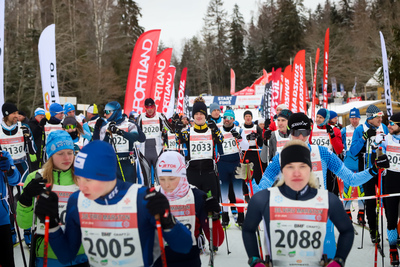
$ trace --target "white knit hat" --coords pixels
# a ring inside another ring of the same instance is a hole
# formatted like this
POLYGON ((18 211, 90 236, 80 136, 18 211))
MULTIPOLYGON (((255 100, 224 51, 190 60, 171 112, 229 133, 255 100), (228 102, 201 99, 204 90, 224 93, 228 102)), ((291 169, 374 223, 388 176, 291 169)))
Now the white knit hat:
POLYGON ((161 154, 158 159, 156 167, 158 177, 163 176, 184 177, 186 177, 186 168, 185 159, 180 153, 173 151, 168 151, 161 154))

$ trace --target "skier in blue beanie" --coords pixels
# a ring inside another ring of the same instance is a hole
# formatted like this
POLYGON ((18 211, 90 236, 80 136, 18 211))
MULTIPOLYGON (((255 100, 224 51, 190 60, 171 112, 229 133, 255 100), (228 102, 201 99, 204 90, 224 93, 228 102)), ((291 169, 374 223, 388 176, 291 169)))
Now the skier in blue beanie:
POLYGON ((50 245, 60 261, 66 263, 73 259, 82 243, 91 266, 102 266, 106 263, 113 262, 120 266, 152 266, 160 255, 155 249, 156 245, 155 241, 156 227, 155 215, 159 213, 164 240, 172 250, 181 253, 188 253, 192 247, 192 241, 190 231, 183 225, 175 219, 170 210, 168 199, 161 193, 136 184, 126 183, 116 178, 117 164, 115 153, 111 145, 102 141, 93 141, 82 148, 75 158, 74 169, 80 191, 73 193, 68 202, 66 213, 66 225, 64 231, 58 224, 58 196, 52 192, 46 197, 42 196, 39 197, 35 212, 42 221, 46 215, 50 216, 50 245), (112 251, 112 247, 121 249, 112 251), (111 249, 104 251, 104 246, 111 249))

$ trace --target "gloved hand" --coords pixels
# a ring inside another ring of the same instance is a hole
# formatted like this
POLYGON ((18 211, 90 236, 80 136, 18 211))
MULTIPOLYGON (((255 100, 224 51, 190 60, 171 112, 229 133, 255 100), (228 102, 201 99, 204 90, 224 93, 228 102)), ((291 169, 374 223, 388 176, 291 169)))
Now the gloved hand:
POLYGON ((101 129, 102 126, 104 121, 102 121, 104 120, 100 118, 96 121, 95 126, 95 128, 100 129, 101 129))
POLYGON ((374 145, 377 146, 382 143, 385 139, 386 135, 383 133, 378 133, 380 134, 376 134, 375 141, 374 140, 374 145))
POLYGON ((31 137, 31 133, 29 129, 25 126, 21 126, 21 127, 24 137, 31 137))
POLYGON ((264 144, 265 145, 269 144, 268 143, 269 138, 270 139, 272 135, 272 131, 270 130, 265 130, 264 135, 264 140, 263 138, 264 144))
POLYGON ((118 129, 119 131, 118 127, 117 127, 115 122, 110 122, 107 130, 114 134, 117 133, 118 129))
POLYGON ((251 133, 246 136, 247 140, 256 140, 258 138, 258 134, 255 132, 253 132, 251 133))
POLYGON ((371 137, 374 136, 376 136, 376 130, 371 128, 370 128, 365 132, 363 134, 363 138, 366 140, 371 137))
POLYGON ((118 128, 117 129, 116 134, 122 136, 123 136, 124 132, 124 131, 118 128))
POLYGON ((179 120, 179 114, 177 113, 176 112, 174 116, 173 117, 174 122, 175 121, 179 120))
POLYGON ((47 182, 47 180, 45 179, 37 172, 35 176, 35 179, 31 180, 25 187, 19 199, 20 204, 24 205, 24 206, 28 207, 32 205, 32 199, 37 196, 45 192, 45 186, 47 182))
POLYGON ((39 123, 39 126, 43 127, 47 122, 48 121, 46 117, 45 117, 42 119, 41 120, 39 123))
POLYGON ((9 158, 2 156, 0 158, 0 170, 4 172, 10 171, 9 170, 11 166, 11 164, 9 158))
POLYGON ((160 192, 158 192, 153 188, 149 189, 147 189, 147 193, 144 199, 149 201, 146 205, 146 207, 151 215, 156 216, 154 215, 159 215, 160 217, 160 221, 163 229, 170 229, 174 227, 175 223, 175 219, 171 213, 170 211, 170 207, 168 199, 160 192))
POLYGON ((183 122, 181 120, 177 120, 175 123, 175 128, 177 132, 178 130, 178 132, 182 130, 184 126, 183 122))
POLYGON ((212 213, 212 217, 213 221, 218 220, 219 220, 219 214, 221 210, 217 199, 212 196, 210 196, 204 195, 205 205, 205 212, 206 210, 207 214, 212 213))
POLYGON ((58 197, 56 193, 50 191, 48 194, 45 192, 41 194, 37 202, 35 209, 35 213, 42 223, 46 222, 45 221, 45 217, 48 216, 50 217, 50 228, 53 228, 59 225, 60 219, 59 220, 58 205, 58 197))
POLYGON ((209 120, 208 122, 207 120, 207 126, 213 131, 217 130, 218 128, 216 124, 213 120, 209 120))
POLYGON ((235 177, 236 179, 240 179, 247 180, 245 179, 251 180, 252 178, 254 162, 253 164, 252 162, 248 164, 244 163, 240 163, 240 165, 236 167, 235 172, 235 177), (250 168, 249 175, 247 174, 250 168), (250 177, 247 177, 248 176, 250 177))
POLYGON ((241 135, 234 129, 233 129, 230 131, 233 137, 240 140, 241 139, 242 139, 241 135))
POLYGON ((265 119, 264 124, 264 129, 267 130, 268 130, 271 123, 271 119, 270 118, 266 118, 268 119, 265 119))
POLYGON ((386 169, 390 167, 390 162, 386 154, 384 154, 380 156, 375 160, 375 163, 369 171, 371 175, 375 175, 378 173, 378 169, 386 169), (372 170, 372 174, 371 172, 372 170))
POLYGON ((331 136, 331 138, 335 137, 335 135, 332 127, 328 124, 326 125, 326 129, 327 133, 331 136))

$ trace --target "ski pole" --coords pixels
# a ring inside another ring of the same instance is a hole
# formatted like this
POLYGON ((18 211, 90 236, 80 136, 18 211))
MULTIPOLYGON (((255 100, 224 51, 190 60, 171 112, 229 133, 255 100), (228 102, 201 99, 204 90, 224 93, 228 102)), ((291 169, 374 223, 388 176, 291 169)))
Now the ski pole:
MULTIPOLYGON (((383 206, 382 197, 381 197, 383 189, 382 184, 382 174, 383 170, 381 169, 379 169, 378 176, 379 174, 378 180, 379 196, 380 196, 379 200, 380 206, 381 226, 381 248, 383 254, 384 248, 384 242, 383 221, 383 206)), ((382 149, 380 146, 378 150, 377 149, 377 154, 376 156, 378 157, 382 155, 382 149)), ((384 256, 382 253, 382 266, 384 266, 384 256)), ((378 224, 377 226, 377 232, 378 230, 378 224)))
MULTIPOLYGON (((31 229, 32 241, 30 251, 29 263, 29 267, 34 267, 35 265, 36 255, 35 251, 36 245, 36 215, 34 211, 33 213, 32 227, 31 229)), ((36 199, 37 198, 34 198, 33 203, 33 207, 35 207, 36 199)))
POLYGON ((124 175, 120 161, 119 156, 118 157, 116 146, 114 141, 113 136, 111 132, 112 131, 107 130, 108 135, 109 134, 111 138, 111 142, 114 148, 118 163, 121 173, 123 180, 125 183, 125 179, 124 175))
MULTIPOLYGON (((251 171, 249 167, 249 161, 250 160, 246 159, 246 180, 250 188, 251 196, 249 197, 252 197, 254 193, 253 194, 253 189, 251 180, 250 179, 251 171)), ((260 255, 261 260, 265 259, 264 258, 263 252, 261 239, 259 229, 261 227, 258 227, 256 231, 258 242, 259 247, 260 255)))
MULTIPOLYGON (((9 192, 10 204, 10 208, 11 212, 13 215, 17 232, 18 240, 19 240, 21 253, 23 260, 24 266, 27 267, 27 266, 24 249, 23 250, 23 245, 21 235, 17 221, 16 217, 16 213, 14 207, 14 199, 12 187, 9 184, 7 173, 7 171, 3 171, 3 175, 6 186, 9 192)), ((4 156, 3 155, 1 151, 0 153, 0 157, 4 156)))
MULTIPOLYGON (((213 237, 213 227, 212 216, 212 212, 209 212, 208 215, 209 228, 210 234, 210 254, 209 267, 213 267, 214 265, 214 256, 213 237)), ((207 198, 213 197, 210 189, 207 194, 207 198)))
MULTIPOLYGON (((43 266, 46 267, 47 267, 48 259, 48 252, 49 234, 49 226, 50 218, 47 214, 45 217, 45 228, 44 243, 43 262, 43 266)), ((51 190, 51 184, 46 184, 46 194, 50 194, 49 193, 51 190)))
POLYGON ((160 215, 158 214, 155 215, 155 216, 157 232, 158 234, 158 239, 161 253, 162 265, 163 267, 167 267, 167 263, 165 251, 164 247, 164 243, 163 239, 162 230, 160 219, 160 215))

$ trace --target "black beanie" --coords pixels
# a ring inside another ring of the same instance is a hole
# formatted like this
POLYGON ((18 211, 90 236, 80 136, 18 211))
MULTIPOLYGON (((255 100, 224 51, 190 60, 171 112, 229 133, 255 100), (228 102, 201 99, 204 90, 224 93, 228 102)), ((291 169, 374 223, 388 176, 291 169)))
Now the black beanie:
POLYGON ((194 116, 197 112, 201 112, 202 113, 207 117, 207 108, 204 102, 196 102, 195 104, 194 102, 192 113, 193 119, 194 117, 194 116))
POLYGON ((250 110, 246 110, 243 115, 244 118, 246 115, 251 115, 253 118, 252 112, 250 110))
POLYGON ((399 127, 400 125, 400 112, 394 114, 390 117, 390 121, 392 121, 398 125, 399 127))
POLYGON ((281 170, 283 169, 285 165, 294 162, 302 162, 306 164, 311 168, 312 168, 310 153, 310 151, 308 148, 301 145, 292 145, 284 148, 281 152, 280 158, 281 164, 281 170))
POLYGON ((14 104, 10 103, 4 103, 2 107, 3 118, 4 117, 5 117, 19 110, 17 108, 14 104))
POLYGON ((155 105, 155 103, 153 99, 152 98, 148 98, 146 99, 145 100, 145 104, 144 102, 145 106, 150 106, 155 105))
POLYGON ((311 122, 307 115, 301 112, 297 113, 295 113, 290 116, 288 122, 288 126, 290 130, 302 129, 311 130, 311 122))

